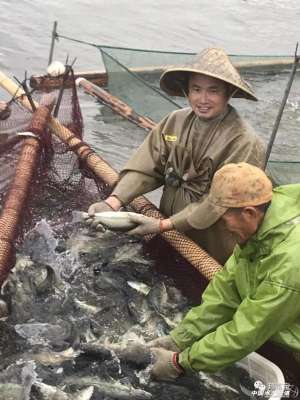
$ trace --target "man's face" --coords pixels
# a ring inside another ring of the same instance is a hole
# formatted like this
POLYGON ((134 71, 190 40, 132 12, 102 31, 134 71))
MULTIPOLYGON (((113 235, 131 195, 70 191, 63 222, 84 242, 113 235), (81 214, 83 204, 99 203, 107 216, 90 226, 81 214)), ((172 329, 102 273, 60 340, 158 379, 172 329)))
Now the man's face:
POLYGON ((188 89, 188 98, 191 108, 199 118, 206 120, 214 119, 225 111, 229 98, 228 91, 229 93, 228 87, 225 82, 205 75, 195 73, 190 75, 188 89))
POLYGON ((228 231, 233 234, 238 244, 245 244, 250 238, 257 230, 263 218, 263 213, 254 207, 246 207, 242 209, 229 209, 225 212, 221 218, 225 225, 228 231))

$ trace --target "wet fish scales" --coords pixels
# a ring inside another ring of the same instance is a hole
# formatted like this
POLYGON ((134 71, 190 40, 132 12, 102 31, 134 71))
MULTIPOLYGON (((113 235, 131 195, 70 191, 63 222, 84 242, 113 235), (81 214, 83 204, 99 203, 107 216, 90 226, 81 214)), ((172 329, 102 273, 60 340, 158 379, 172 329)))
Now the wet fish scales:
POLYGON ((1 384, 0 385, 0 400, 23 400, 24 394, 24 390, 23 386, 19 384, 9 383, 3 383, 1 384))
POLYGON ((39 396, 40 400, 90 400, 93 395, 94 391, 94 387, 92 386, 81 390, 76 393, 67 393, 60 389, 56 387, 40 382, 36 382, 33 387, 33 392, 37 392, 39 396))
POLYGON ((108 381, 102 380, 96 377, 92 377, 88 376, 84 377, 76 377, 72 376, 74 377, 69 377, 64 380, 64 383, 69 385, 84 386, 94 386, 97 392, 103 395, 111 397, 112 399, 121 400, 148 400, 152 399, 152 394, 146 391, 141 389, 137 389, 132 386, 122 384, 119 382, 114 380, 108 381))

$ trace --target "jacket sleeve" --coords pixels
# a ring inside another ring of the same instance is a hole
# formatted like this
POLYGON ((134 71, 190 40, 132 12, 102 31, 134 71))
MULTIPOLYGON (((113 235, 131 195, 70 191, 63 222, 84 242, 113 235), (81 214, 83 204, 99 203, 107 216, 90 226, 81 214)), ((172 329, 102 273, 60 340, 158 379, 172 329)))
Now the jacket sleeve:
MULTIPOLYGON (((175 229, 181 232, 184 232, 193 228, 197 229, 198 228, 194 225, 195 217, 198 218, 198 215, 199 203, 192 203, 188 205, 184 208, 184 209, 177 213, 171 216, 170 219, 175 229)), ((204 200, 207 195, 202 196, 202 201, 204 200)))
POLYGON ((161 156, 164 152, 164 142, 162 138, 162 132, 168 117, 166 117, 152 130, 138 149, 127 163, 121 172, 120 179, 112 193, 112 194, 119 198, 122 204, 126 205, 138 196, 151 191, 159 187, 164 184, 164 167, 161 160, 161 156))
POLYGON ((219 326, 232 319, 235 312, 241 301, 240 297, 237 291, 234 278, 234 267, 235 269, 234 255, 232 255, 225 265, 222 270, 217 273, 207 287, 202 296, 202 304, 191 309, 177 327, 170 333, 173 339, 180 349, 183 350, 189 347, 194 343, 213 331, 219 326))
MULTIPOLYGON (((221 318, 219 319, 220 325, 185 349, 180 355, 179 361, 183 368, 187 370, 201 370, 207 372, 215 372, 241 359, 258 348, 270 338, 278 332, 286 328, 300 316, 300 290, 285 284, 283 280, 271 277, 263 281, 258 287, 254 296, 248 296, 241 302, 233 316, 222 323, 221 318)), ((276 270, 290 274, 288 270, 290 263, 288 251, 287 250, 281 254, 278 252, 272 256, 268 262, 272 263, 276 263, 276 270)), ((203 316, 204 312, 210 312, 206 305, 206 310, 201 310, 199 314, 189 324, 194 323, 194 328, 201 332, 203 329, 201 324, 207 317, 203 316)), ((189 325, 184 324, 189 330, 189 325)))

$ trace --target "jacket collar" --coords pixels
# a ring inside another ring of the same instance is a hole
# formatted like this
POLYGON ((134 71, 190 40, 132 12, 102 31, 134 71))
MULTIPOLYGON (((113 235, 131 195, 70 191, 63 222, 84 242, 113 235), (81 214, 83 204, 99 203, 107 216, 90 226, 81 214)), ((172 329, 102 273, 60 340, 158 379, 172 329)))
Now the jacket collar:
POLYGON ((235 256, 239 258, 240 254, 242 257, 251 258, 254 254, 256 258, 270 254, 273 248, 285 238, 285 232, 281 229, 284 224, 289 224, 300 223, 300 184, 296 184, 294 185, 287 185, 278 187, 273 190, 273 196, 271 204, 266 213, 263 221, 257 232, 250 239, 245 245, 241 246, 237 245, 235 249, 235 256))
POLYGON ((270 231, 279 226, 292 220, 296 217, 300 215, 300 184, 293 184, 276 187, 278 188, 273 189, 273 196, 271 204, 266 213, 263 221, 256 235, 258 240, 263 239, 270 231))

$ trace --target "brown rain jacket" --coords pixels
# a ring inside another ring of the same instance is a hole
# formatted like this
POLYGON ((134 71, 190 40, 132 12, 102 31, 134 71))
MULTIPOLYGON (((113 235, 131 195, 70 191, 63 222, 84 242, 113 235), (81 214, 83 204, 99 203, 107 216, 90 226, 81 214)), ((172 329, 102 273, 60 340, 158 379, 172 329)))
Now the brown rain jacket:
POLYGON ((223 264, 232 252, 235 244, 233 238, 220 222, 205 230, 194 230, 186 223, 186 216, 189 212, 189 204, 201 201, 208 193, 213 175, 219 168, 228 163, 244 161, 259 167, 263 166, 265 154, 262 142, 255 134, 250 126, 241 118, 233 107, 229 105, 225 113, 213 120, 205 121, 199 119, 190 108, 174 111, 166 117, 155 127, 125 166, 121 172, 120 179, 112 194, 118 197, 125 206, 136 197, 164 185, 162 197, 160 203, 160 211, 166 216, 171 218, 177 230, 183 231, 218 261, 223 264))

